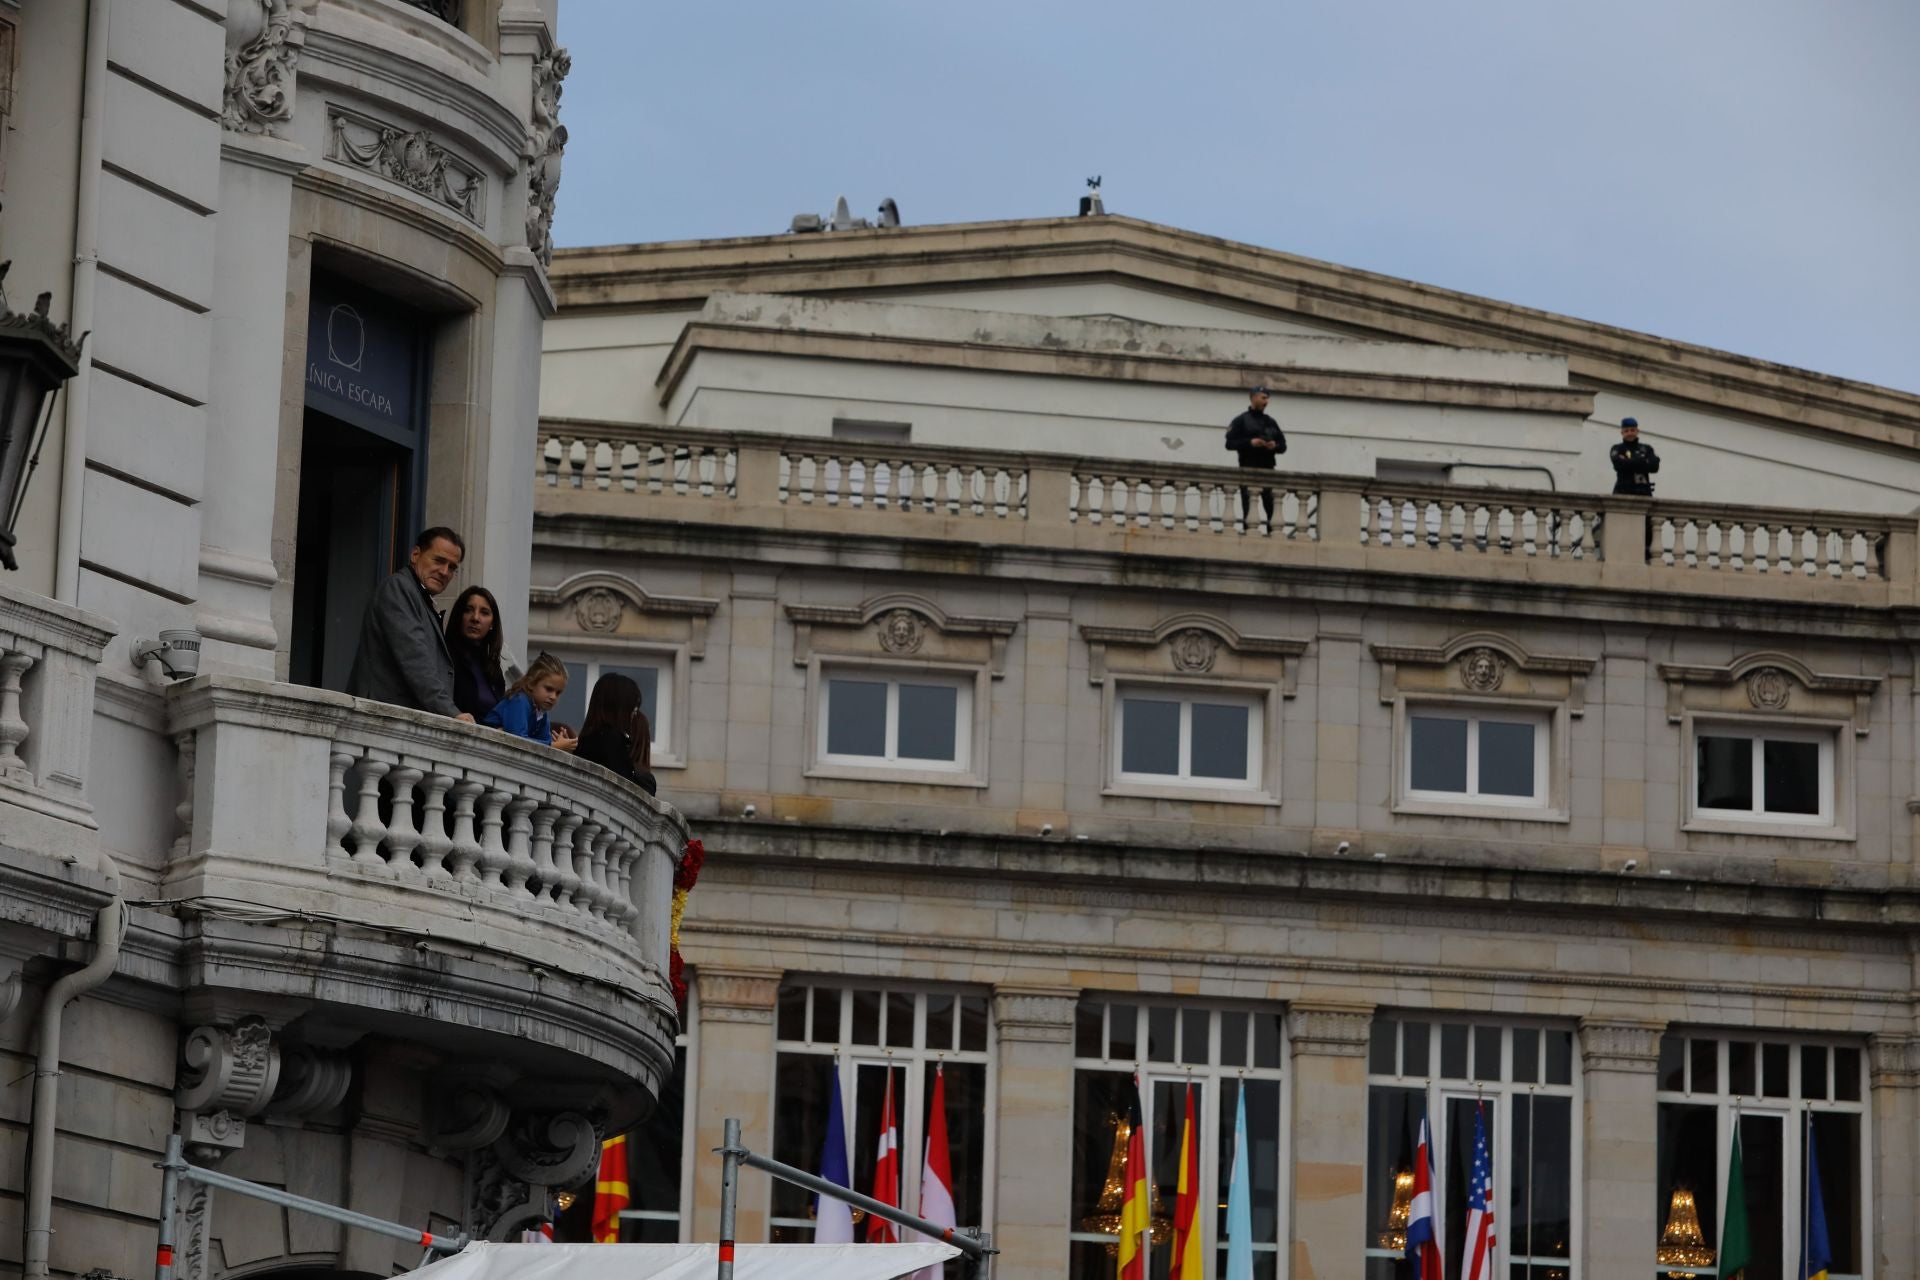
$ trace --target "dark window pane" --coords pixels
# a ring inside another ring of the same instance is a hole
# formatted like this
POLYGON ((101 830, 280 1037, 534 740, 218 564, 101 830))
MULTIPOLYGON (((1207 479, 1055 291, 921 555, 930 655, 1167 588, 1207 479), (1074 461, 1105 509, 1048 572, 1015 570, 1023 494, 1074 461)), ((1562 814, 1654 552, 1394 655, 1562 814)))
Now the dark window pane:
MULTIPOLYGON (((774 1105, 774 1159, 808 1170, 820 1169, 835 1059, 825 1054, 777 1054, 774 1105)), ((810 1220, 814 1215, 814 1194, 779 1180, 772 1180, 772 1216, 810 1220)))
MULTIPOLYGON (((1149 1183, 1152 1203, 1165 1205, 1170 1213, 1178 1198, 1178 1180, 1181 1165, 1183 1130, 1187 1117, 1187 1098, 1191 1097, 1197 1141, 1205 1144, 1205 1130, 1200 1128, 1198 1121, 1205 1105, 1204 1082, 1160 1080, 1152 1082, 1152 1113, 1148 1137, 1149 1183)), ((1171 1255, 1171 1242, 1155 1231, 1152 1242, 1155 1255, 1171 1255)))
POLYGON ((1789 1076, 1790 1048, 1784 1044, 1766 1044, 1762 1046, 1763 1094, 1769 1097, 1787 1097, 1789 1093, 1789 1076))
POLYGON ((1280 1066, 1280 1030, 1281 1014, 1260 1013, 1254 1015, 1254 1066, 1258 1068, 1275 1068, 1280 1066))
MULTIPOLYGON (((1656 1229, 1664 1235, 1671 1229, 1682 1243, 1670 1246, 1660 1259, 1678 1267, 1699 1267, 1711 1275, 1715 1256, 1688 1255, 1682 1251, 1694 1246, 1684 1220, 1691 1211, 1700 1232, 1699 1250, 1717 1255, 1720 1196, 1718 1165, 1720 1143, 1714 1106, 1663 1103, 1658 1106, 1657 1130, 1656 1229)), ((1750 1213, 1753 1201, 1748 1190, 1750 1213)))
POLYGON ((1426 1107, 1423 1090, 1377 1086, 1369 1088, 1366 1178, 1366 1248, 1405 1249, 1405 1207, 1411 1192, 1418 1128, 1426 1107))
POLYGON ((842 1100, 847 1109, 848 1136, 853 1148, 853 1157, 849 1167, 855 1189, 870 1193, 873 1186, 887 1085, 891 1076, 896 1126, 900 1121, 905 1095, 905 1068, 890 1064, 860 1063, 855 1066, 854 1096, 842 1100))
MULTIPOLYGON (((1074 1072, 1073 1137, 1070 1228, 1077 1231, 1117 1234, 1120 1206, 1118 1202, 1107 1203, 1102 1197, 1110 1181, 1118 1184, 1124 1180, 1125 1134, 1124 1121, 1133 1093, 1133 1081, 1128 1073, 1081 1070, 1074 1072)), ((1106 1272, 1111 1276, 1113 1264, 1109 1259, 1106 1272)))
POLYGON ((1430 1024, 1422 1022, 1405 1022, 1402 1031, 1402 1059, 1401 1074, 1410 1077, 1427 1077, 1431 1070, 1430 1050, 1431 1034, 1430 1024))
POLYGON ((1210 1037, 1210 1012, 1204 1009, 1187 1008, 1182 1010, 1180 1060, 1183 1064, 1204 1065, 1210 1061, 1211 1054, 1210 1037))
POLYGON ((1221 1024, 1221 1066, 1246 1066, 1248 1059, 1248 1015, 1241 1011, 1225 1011, 1220 1014, 1221 1024))
POLYGON ((1193 777, 1236 780, 1246 780, 1249 770, 1249 708, 1243 705, 1218 705, 1195 702, 1191 709, 1190 772, 1193 777))
POLYGON ((1827 1058, 1826 1046, 1802 1045, 1801 1050, 1801 1083, 1800 1098, 1821 1101, 1828 1099, 1827 1058))
POLYGON ((1764 806, 1766 812, 1799 815, 1818 815, 1820 811, 1820 744, 1809 742, 1768 740, 1763 744, 1764 806))
MULTIPOLYGON (((685 1047, 676 1049, 674 1071, 660 1093, 658 1104, 646 1123, 630 1134, 628 1142, 631 1208, 635 1210, 678 1212, 681 1184, 683 1123, 685 1115, 685 1047)), ((623 1223, 623 1236, 642 1227, 640 1220, 623 1223)), ((666 1239, 677 1240, 677 1227, 667 1224, 675 1232, 666 1239)))
POLYGON ((1572 1081, 1573 1032, 1567 1030, 1553 1030, 1545 1033, 1546 1062, 1546 1082, 1555 1085, 1569 1085, 1572 1081))
POLYGON ((1571 1157, 1572 1117, 1571 1098, 1522 1095, 1515 1097, 1512 1130, 1512 1150, 1511 1225, 1504 1230, 1512 1255, 1539 1258, 1569 1258, 1571 1254, 1571 1157))
POLYGON ((1501 1046, 1501 1028, 1481 1026, 1474 1029, 1474 1051, 1473 1078, 1478 1081, 1489 1082, 1499 1081, 1502 1077, 1501 1046))
POLYGON ((1698 737, 1696 759, 1697 803, 1699 807, 1748 811, 1753 810, 1752 777, 1752 740, 1744 738, 1715 737, 1703 734, 1698 737))
POLYGON ((898 758, 950 762, 957 761, 957 713, 958 691, 954 686, 902 684, 898 692, 898 758))
POLYGON ((1473 1159, 1477 1109, 1483 1106, 1485 1131, 1491 1165, 1497 1169, 1500 1161, 1496 1105, 1493 1099, 1450 1098, 1446 1100, 1443 1113, 1446 1125, 1446 1161, 1439 1171, 1444 1184, 1446 1246, 1443 1258, 1456 1259, 1463 1257, 1473 1159))
MULTIPOLYGON (((601 664, 599 674, 602 679, 609 674, 623 675, 635 681, 641 692, 641 709, 649 718, 655 740, 659 738, 659 728, 657 724, 659 668, 650 665, 630 666, 601 664)), ((580 726, 578 721, 572 722, 576 729, 580 726)))
POLYGON ((1532 1028, 1514 1028, 1512 1032, 1512 1048, 1511 1079, 1517 1083, 1539 1083, 1539 1032, 1532 1028))
POLYGON ((806 1039, 806 1005, 809 989, 803 986, 781 988, 778 996, 777 1019, 777 1035, 778 1039, 802 1041, 806 1039))
POLYGON ((1747 1112, 1740 1115, 1740 1132, 1745 1180, 1745 1192, 1749 1215, 1749 1238, 1755 1262, 1745 1270, 1741 1280, 1790 1280, 1781 1268, 1786 1223, 1780 1207, 1799 1202, 1798 1187, 1789 1198, 1785 1176, 1783 1118, 1747 1112))
POLYGON ((1166 1006, 1153 1006, 1148 1008, 1148 1044, 1147 1057, 1149 1061, 1164 1062, 1175 1062, 1175 1035, 1176 1009, 1166 1006))
POLYGON ((1376 1018, 1371 1026, 1369 1048, 1369 1073, 1385 1075, 1396 1075, 1397 1032, 1399 1024, 1392 1019, 1376 1018))
POLYGON ((987 1047, 987 1028, 988 1020, 987 999, 983 996, 968 995, 960 998, 959 1006, 960 1018, 960 1050, 970 1052, 984 1052, 987 1047))
POLYGON ((1666 1091, 1679 1092, 1685 1089, 1684 1070, 1684 1037, 1670 1033, 1662 1036, 1659 1046, 1659 1055, 1657 1071, 1658 1088, 1666 1091))
POLYGON ((660 1218, 631 1218, 623 1215, 620 1225, 620 1243, 662 1244, 676 1244, 679 1240, 677 1217, 672 1219, 660 1218))
MULTIPOLYGON (((951 1062, 925 1065, 923 1105, 930 1109, 936 1073, 944 1076, 950 1163, 957 1221, 974 1225, 982 1221, 984 1156, 986 1141, 986 1064, 980 1063, 951 1062)), ((922 1155, 907 1158, 918 1160, 924 1157, 925 1124, 921 1128, 922 1155)))
POLYGON ((926 996, 926 1047, 934 1050, 951 1049, 954 1044, 954 1024, 955 998, 949 994, 934 993, 926 996))
POLYGON ((855 1044, 876 1046, 880 1044, 880 1020, 881 992, 856 990, 852 994, 852 1023, 850 1041, 855 1044))
POLYGON ((1441 1077, 1448 1079, 1466 1079, 1468 1070, 1468 1028, 1461 1024, 1444 1024, 1441 1028, 1441 1077))
MULTIPOLYGON (((1231 1176, 1234 1118, 1242 1088, 1245 1092, 1250 1180, 1251 1238, 1256 1248, 1255 1275, 1260 1274, 1259 1258, 1275 1256, 1258 1250, 1277 1243, 1280 1083, 1272 1080, 1245 1080, 1229 1077, 1222 1080, 1217 1138, 1217 1171, 1219 1192, 1215 1226, 1218 1240, 1224 1245, 1227 1240, 1225 1203, 1231 1176)), ((1102 1280, 1112 1278, 1110 1270, 1102 1280)))
POLYGON ((887 689, 885 683, 832 678, 828 683, 828 753, 838 755, 884 757, 886 746, 886 711, 887 689))
POLYGON ((1716 1093, 1719 1089, 1717 1066, 1718 1062, 1718 1041, 1710 1039, 1694 1039, 1689 1041, 1691 1068, 1690 1091, 1694 1093, 1716 1093))
POLYGON ((836 1043, 840 1037, 842 992, 838 988, 815 987, 813 993, 812 1031, 811 1040, 818 1045, 836 1043))
POLYGON ((1482 720, 1479 725, 1479 792, 1485 795, 1528 797, 1535 794, 1535 724, 1482 720))
POLYGON ((1138 1010, 1136 1006, 1116 1003, 1109 1006, 1108 1025, 1108 1058, 1117 1061, 1136 1061, 1139 1057, 1136 1044, 1137 1036, 1138 1010))
POLYGON ((1076 1008, 1075 1051, 1077 1057, 1099 1058, 1104 1056, 1104 1005, 1098 1002, 1083 1001, 1076 1008))
POLYGON ((550 722, 554 724, 565 724, 577 731, 583 723, 590 688, 587 664, 569 661, 564 663, 567 674, 567 683, 559 699, 549 713, 550 722))
POLYGON ((1122 703, 1122 771, 1126 773, 1177 776, 1179 771, 1179 733, 1180 707, 1179 703, 1128 697, 1122 703))
POLYGON ((1861 1054, 1857 1048, 1841 1047, 1834 1050, 1834 1098, 1839 1101, 1859 1101, 1861 1097, 1861 1054))
POLYGON ((914 1046, 914 998, 910 993, 890 992, 887 996, 887 1009, 885 1039, 887 1046, 910 1048, 914 1046))
POLYGON ((1755 1045, 1751 1042, 1730 1041, 1728 1045, 1728 1093, 1740 1096, 1753 1096, 1757 1094, 1756 1077, 1755 1045))
POLYGON ((1832 1257, 1831 1274, 1858 1274, 1862 1272, 1861 1123, 1860 1115, 1814 1112, 1812 1118, 1813 1138, 1832 1257))
POLYGON ((1465 793, 1467 789, 1467 754, 1468 722, 1460 719, 1446 719, 1416 715, 1410 718, 1411 748, 1410 786, 1415 790, 1456 793, 1465 793))

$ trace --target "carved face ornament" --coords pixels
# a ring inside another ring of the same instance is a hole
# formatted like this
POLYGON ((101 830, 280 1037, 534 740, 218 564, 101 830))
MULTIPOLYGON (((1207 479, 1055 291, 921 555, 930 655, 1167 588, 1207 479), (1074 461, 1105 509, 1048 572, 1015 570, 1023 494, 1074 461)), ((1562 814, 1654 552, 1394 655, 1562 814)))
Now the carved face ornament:
POLYGON ((624 611, 624 600, 616 593, 604 587, 583 592, 575 601, 575 618, 582 630, 597 632, 611 632, 619 627, 624 611))
POLYGON ((1503 683, 1507 662, 1504 656, 1491 648, 1480 647, 1469 650, 1461 659, 1460 668, 1462 684, 1468 689, 1475 692, 1486 693, 1498 690, 1503 683))
POLYGON ((1792 682, 1785 671, 1775 667, 1763 667, 1753 672, 1747 679, 1747 692, 1751 706, 1764 711, 1779 711, 1787 708, 1792 692, 1792 682))
POLYGON ((917 614, 907 609, 893 609, 881 618, 879 626, 879 640, 882 647, 890 653, 909 654, 919 651, 924 639, 924 624, 917 614))
POLYGON ((1169 642, 1169 655, 1173 666, 1178 672, 1203 673, 1211 670, 1217 658, 1218 642, 1214 636, 1195 627, 1178 631, 1169 642))

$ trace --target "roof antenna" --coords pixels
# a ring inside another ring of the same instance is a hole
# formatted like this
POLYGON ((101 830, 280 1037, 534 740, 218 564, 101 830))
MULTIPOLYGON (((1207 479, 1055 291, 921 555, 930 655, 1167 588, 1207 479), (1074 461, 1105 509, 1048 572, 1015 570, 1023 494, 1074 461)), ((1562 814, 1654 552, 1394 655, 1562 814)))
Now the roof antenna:
POLYGON ((1079 217, 1104 215, 1105 211, 1101 195, 1101 187, 1102 179, 1100 175, 1094 175, 1085 181, 1090 193, 1080 198, 1079 205, 1079 217))
POLYGON ((846 197, 842 195, 837 198, 833 214, 828 223, 828 231, 840 231, 869 228, 872 224, 865 218, 855 218, 852 214, 846 197))

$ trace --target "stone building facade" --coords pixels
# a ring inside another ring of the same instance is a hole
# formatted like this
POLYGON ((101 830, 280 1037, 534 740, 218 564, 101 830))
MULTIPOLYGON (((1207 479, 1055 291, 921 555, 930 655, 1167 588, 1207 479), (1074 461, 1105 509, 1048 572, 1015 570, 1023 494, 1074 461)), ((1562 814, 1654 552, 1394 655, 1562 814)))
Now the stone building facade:
MULTIPOLYGON (((1476 1120, 1492 1145, 1502 1276, 1590 1280, 1712 1273, 1733 1133, 1739 1130, 1760 1275, 1797 1275, 1802 1187, 1818 1166, 1839 1277, 1911 1275, 1920 1066, 1914 1021, 1915 597, 1918 398, 1132 222, 1101 217, 561 252, 538 472, 530 639, 590 676, 621 669, 648 689, 661 791, 700 825, 710 856, 682 927, 694 984, 679 1103, 653 1120, 631 1228, 636 1238, 714 1238, 721 1122, 739 1117, 750 1146, 817 1168, 834 1078, 846 1097, 856 1182, 867 1177, 887 1086, 898 1100, 912 1205, 934 1081, 943 1081, 961 1220, 993 1231, 1002 1277, 1109 1276, 1118 1121, 1137 1075, 1159 1201, 1172 1211, 1179 1133, 1194 1097, 1206 1246, 1223 1258, 1231 1124, 1244 1098, 1251 1138, 1256 1275, 1395 1278, 1415 1131, 1430 1122, 1452 1271, 1476 1120), (1294 444, 1274 476, 1276 515, 1248 523, 1219 433, 1259 381, 1294 444), (1654 499, 1605 495, 1604 448, 1632 412, 1668 460, 1654 499), (1820 507, 1795 497, 1780 458, 1819 459, 1820 507)), ((741 1239, 808 1239, 806 1198, 746 1180, 741 1239)))
MULTIPOLYGON (((500 734, 346 697, 341 689, 365 601, 429 523, 463 529, 469 550, 458 580, 494 588, 516 653, 524 636, 541 325, 552 310, 549 229, 565 136, 557 108, 567 66, 550 0, 32 0, 1 5, 0 239, 16 304, 46 291, 52 318, 85 335, 79 372, 59 391, 14 530, 19 568, 0 579, 0 1274, 143 1276, 152 1267, 162 1185, 154 1163, 176 1131, 197 1163, 432 1231, 510 1237, 550 1212, 550 1193, 591 1177, 601 1134, 647 1113, 671 1072, 675 1015, 667 978, 670 882, 687 835, 681 816, 610 775, 500 734)), ((419 1263, 418 1249, 203 1187, 181 1205, 181 1276, 376 1276, 419 1263)))

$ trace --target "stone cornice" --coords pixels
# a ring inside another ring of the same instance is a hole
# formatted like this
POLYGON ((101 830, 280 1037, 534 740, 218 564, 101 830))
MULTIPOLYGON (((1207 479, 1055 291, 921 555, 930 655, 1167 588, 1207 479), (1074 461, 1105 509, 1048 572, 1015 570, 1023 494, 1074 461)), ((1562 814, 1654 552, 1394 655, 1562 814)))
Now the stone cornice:
POLYGON ((1871 1085, 1876 1088, 1913 1088, 1920 1085, 1920 1038, 1903 1034, 1875 1034, 1869 1037, 1868 1049, 1871 1085))
POLYGON ((1075 1014, 1080 994, 1074 989, 1000 986, 993 992, 994 1022, 997 1036, 1002 1043, 1015 1042, 1050 1044, 1070 1044, 1073 1039, 1075 1014))
POLYGON ((1362 1004, 1325 1004, 1314 1002, 1292 1002, 1287 1009, 1289 1043, 1294 1056, 1313 1056, 1359 1058, 1366 1056, 1373 1016, 1374 1006, 1362 1004))
POLYGON ((1657 1067, 1660 1043, 1666 1024, 1655 1021, 1581 1018, 1579 1032, 1583 1068, 1586 1072, 1609 1071, 1651 1075, 1657 1067))
POLYGON ((1575 379, 1619 386, 1907 448, 1920 444, 1920 396, 1133 219, 1106 216, 923 226, 817 236, 786 235, 561 250, 554 261, 554 281, 563 309, 684 307, 721 291, 841 294, 1059 278, 1132 280, 1262 314, 1283 313, 1321 322, 1338 331, 1385 335, 1413 341, 1565 354, 1575 379))
POLYGON ((772 1025, 784 971, 773 969, 724 968, 695 966, 694 976, 699 995, 699 1013, 702 1021, 727 1022, 772 1025))

